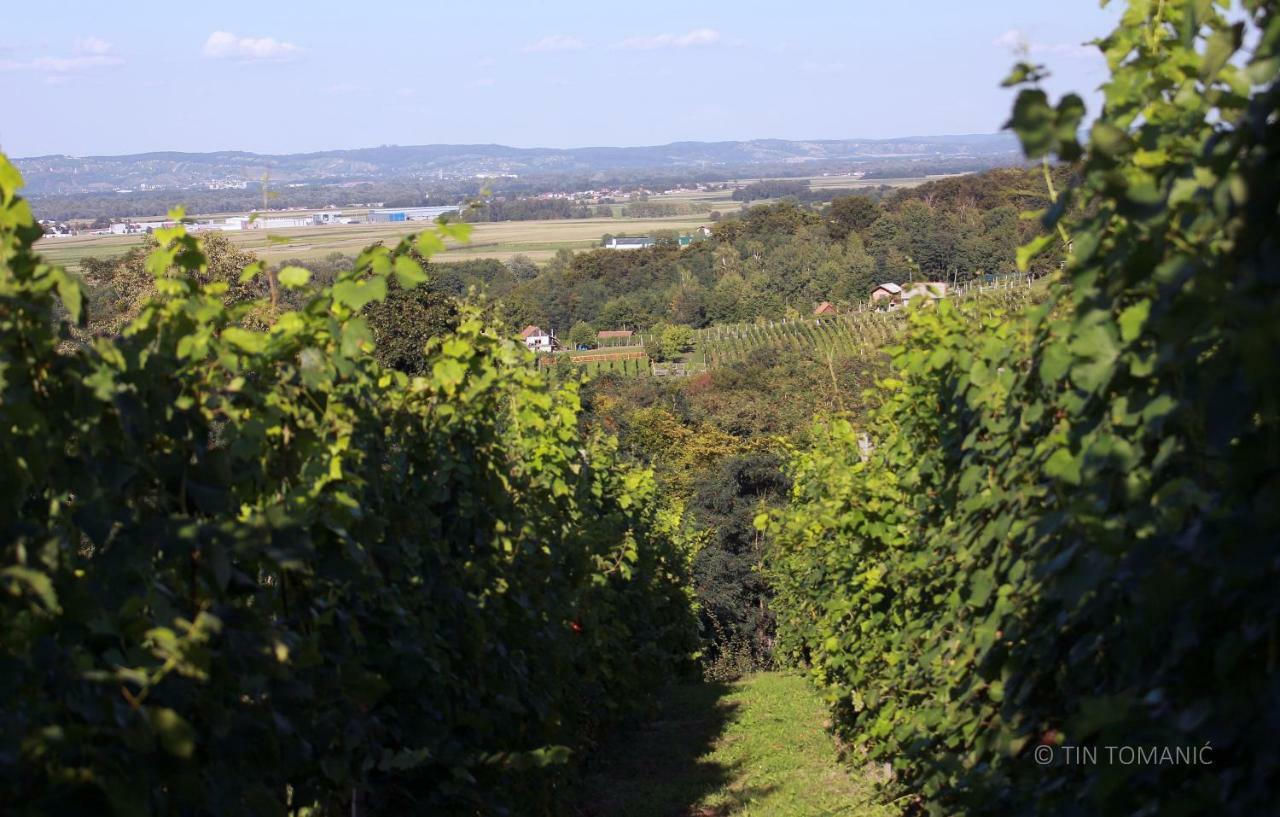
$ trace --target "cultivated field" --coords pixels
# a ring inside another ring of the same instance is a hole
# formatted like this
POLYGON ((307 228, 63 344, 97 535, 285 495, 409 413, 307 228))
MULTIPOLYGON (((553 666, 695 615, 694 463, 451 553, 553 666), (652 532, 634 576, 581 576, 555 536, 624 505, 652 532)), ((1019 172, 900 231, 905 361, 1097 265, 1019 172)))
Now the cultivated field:
POLYGON ((942 178, 942 176, 922 178, 918 177, 900 178, 880 178, 862 179, 840 175, 809 177, 808 181, 811 189, 844 188, 873 188, 883 186, 907 188, 918 186, 934 178, 942 178))
MULTIPOLYGON (((536 261, 545 261, 561 249, 580 250, 595 248, 604 233, 642 234, 658 230, 688 231, 709 221, 706 213, 659 218, 617 218, 563 219, 483 223, 475 225, 470 245, 453 245, 440 257, 440 261, 494 258, 505 261, 520 253, 536 261)), ((426 228, 425 222, 340 225, 225 232, 236 244, 273 263, 288 259, 315 260, 337 251, 351 256, 374 242, 393 243, 405 234, 426 228)), ((77 271, 83 257, 104 258, 121 254, 143 242, 142 236, 83 235, 64 238, 41 239, 38 250, 49 260, 77 271)), ((741 203, 730 200, 731 191, 690 191, 651 197, 650 201, 699 203, 726 214, 740 209, 741 203)), ((813 188, 854 188, 884 185, 907 187, 922 184, 927 178, 857 180, 847 176, 820 176, 807 179, 813 188)), ((344 208, 343 212, 352 216, 364 215, 364 208, 344 208)), ((307 215, 315 211, 289 211, 288 215, 307 215)), ((619 202, 614 208, 616 214, 626 205, 619 202)))
MULTIPOLYGON (((708 222, 704 215, 644 219, 602 218, 498 222, 475 224, 471 241, 468 245, 452 245, 438 258, 445 261, 478 258, 508 259, 523 253, 538 262, 547 259, 560 249, 581 250, 597 247, 604 233, 641 234, 657 230, 690 230, 708 222)), ((335 252, 354 255, 367 246, 378 241, 393 243, 403 235, 430 227, 424 222, 342 225, 233 232, 224 233, 239 246, 252 251, 269 263, 291 259, 314 260, 335 252), (286 243, 277 243, 280 238, 287 239, 286 243)), ((121 254, 144 241, 140 236, 82 236, 42 239, 39 243, 40 252, 51 261, 77 270, 82 257, 104 258, 121 254)))

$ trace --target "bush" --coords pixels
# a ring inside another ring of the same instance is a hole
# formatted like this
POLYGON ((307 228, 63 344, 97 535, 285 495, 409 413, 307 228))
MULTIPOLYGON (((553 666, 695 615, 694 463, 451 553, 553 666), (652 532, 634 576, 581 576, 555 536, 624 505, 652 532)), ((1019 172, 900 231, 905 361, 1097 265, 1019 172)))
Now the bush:
MULTIPOLYGON (((1042 217, 1075 251, 1045 304, 1019 320, 961 313, 946 303, 914 314, 883 404, 861 433, 845 420, 831 422, 815 447, 795 460, 792 508, 760 523, 774 534, 780 655, 809 668, 832 702, 838 731, 896 769, 898 784, 932 814, 1256 814, 1274 811, 1280 764, 1273 724, 1280 722, 1280 676, 1274 663, 1280 617, 1280 479, 1276 469, 1280 422, 1280 253, 1276 241, 1280 194, 1280 123, 1276 118, 1279 24, 1272 4, 1245 2, 1249 25, 1231 26, 1210 6, 1133 3, 1117 31, 1100 42, 1116 72, 1076 181, 1042 217), (1108 746, 1159 753, 1155 763, 1109 759, 1108 746), (1252 53, 1232 58, 1246 28, 1261 34, 1252 53), (1097 751, 1097 763, 1071 761, 1070 749, 1097 751)), ((1012 123, 1030 157, 1082 158, 1076 136, 1084 105, 1070 95, 1053 108, 1034 86, 1019 94, 1012 123)), ((1054 240, 1051 233, 1020 251, 1022 265, 1054 240)), ((1039 80, 1039 68, 1019 65, 1012 82, 1039 80)))
POLYGON ((668 361, 675 360, 693 349, 695 338, 695 333, 691 327, 678 324, 661 324, 654 327, 652 337, 648 345, 647 351, 650 357, 658 361, 668 361))
MULTIPOLYGON (((285 267, 277 282, 304 303, 286 312, 254 299, 228 304, 226 282, 203 280, 203 243, 179 229, 159 230, 148 264, 157 291, 120 332, 60 353, 67 329, 54 315, 85 322, 78 281, 31 251, 38 234, 12 165, 0 159, 0 580, 0 803, 20 814, 331 814, 364 813, 545 813, 570 753, 603 724, 632 711, 685 664, 693 633, 682 567, 647 473, 619 468, 610 441, 580 435, 576 384, 551 389, 516 342, 463 308, 455 331, 429 342, 419 378, 379 366, 362 308, 384 299, 390 279, 409 291, 426 277, 410 254, 465 235, 465 224, 367 250, 329 287, 310 290, 305 269, 285 267), (263 329, 240 323, 252 313, 263 329)), ((241 275, 246 284, 266 273, 257 262, 241 275)))

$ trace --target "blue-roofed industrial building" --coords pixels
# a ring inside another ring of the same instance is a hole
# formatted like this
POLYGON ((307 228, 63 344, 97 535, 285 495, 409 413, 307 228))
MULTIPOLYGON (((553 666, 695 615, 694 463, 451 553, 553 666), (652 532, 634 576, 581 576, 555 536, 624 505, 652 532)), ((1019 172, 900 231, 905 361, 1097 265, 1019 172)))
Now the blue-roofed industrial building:
POLYGON ((456 205, 450 206, 413 207, 405 208, 385 208, 369 210, 368 221, 373 223, 399 222, 423 220, 432 221, 444 214, 460 212, 461 207, 456 205))

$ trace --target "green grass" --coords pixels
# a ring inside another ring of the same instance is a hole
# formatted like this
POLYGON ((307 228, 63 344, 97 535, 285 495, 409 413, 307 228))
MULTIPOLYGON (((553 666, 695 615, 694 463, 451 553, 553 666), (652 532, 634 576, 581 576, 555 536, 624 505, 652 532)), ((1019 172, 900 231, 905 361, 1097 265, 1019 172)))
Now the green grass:
POLYGON ((839 763, 836 744, 824 729, 825 707, 804 678, 778 673, 760 673, 731 684, 708 683, 676 687, 668 694, 656 719, 634 731, 613 736, 592 761, 569 813, 589 817, 889 817, 899 812, 882 802, 868 772, 839 763))

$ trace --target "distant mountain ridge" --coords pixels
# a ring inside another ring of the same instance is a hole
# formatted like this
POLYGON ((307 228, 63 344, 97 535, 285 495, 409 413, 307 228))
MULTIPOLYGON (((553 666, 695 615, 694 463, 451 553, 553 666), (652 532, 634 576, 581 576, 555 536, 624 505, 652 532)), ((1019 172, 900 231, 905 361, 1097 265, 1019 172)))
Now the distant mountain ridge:
POLYGON ((241 151, 194 153, 168 151, 116 156, 38 156, 14 160, 26 179, 28 192, 40 194, 109 192, 113 190, 176 189, 255 182, 268 172, 274 183, 332 184, 345 182, 414 178, 465 178, 488 174, 535 175, 619 171, 736 170, 754 167, 843 163, 855 170, 860 164, 940 160, 984 166, 1022 159, 1015 139, 1009 134, 908 137, 888 139, 804 140, 765 139, 715 142, 677 142, 655 147, 518 148, 494 144, 394 146, 288 154, 259 154, 241 151))

